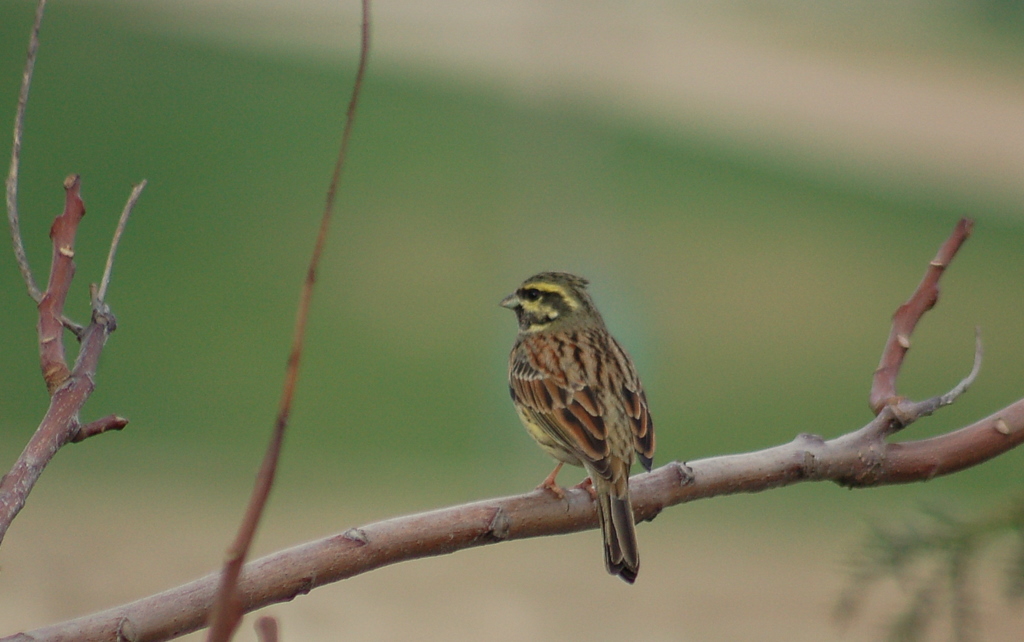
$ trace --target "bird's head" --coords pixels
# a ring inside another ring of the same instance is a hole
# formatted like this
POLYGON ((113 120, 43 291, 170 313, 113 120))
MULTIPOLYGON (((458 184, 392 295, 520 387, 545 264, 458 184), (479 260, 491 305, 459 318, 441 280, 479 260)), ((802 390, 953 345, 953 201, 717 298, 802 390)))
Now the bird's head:
POLYGON ((586 290, 588 281, 581 277, 561 272, 543 272, 525 280, 518 289, 501 301, 500 305, 516 312, 521 333, 530 333, 552 328, 601 320, 592 300, 586 290))

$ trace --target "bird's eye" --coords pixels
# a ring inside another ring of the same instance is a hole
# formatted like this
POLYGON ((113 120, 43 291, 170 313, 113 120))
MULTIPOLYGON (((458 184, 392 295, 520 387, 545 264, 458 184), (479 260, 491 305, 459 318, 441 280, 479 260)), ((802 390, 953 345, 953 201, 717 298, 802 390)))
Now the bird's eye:
POLYGON ((535 301, 539 299, 541 295, 540 291, 535 288, 531 288, 523 291, 523 298, 528 301, 535 301))

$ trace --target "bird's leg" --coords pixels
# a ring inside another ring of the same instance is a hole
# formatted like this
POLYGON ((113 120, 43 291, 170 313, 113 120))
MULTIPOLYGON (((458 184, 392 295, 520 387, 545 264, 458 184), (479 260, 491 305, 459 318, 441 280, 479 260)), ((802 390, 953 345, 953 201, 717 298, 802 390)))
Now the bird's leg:
POLYGON ((578 489, 586 490, 590 496, 592 500, 596 501, 597 497, 597 492, 594 486, 592 478, 589 476, 573 488, 578 489))
POLYGON ((565 499, 565 492, 563 488, 556 483, 556 478, 563 465, 563 462, 559 462, 554 469, 536 488, 538 490, 546 490, 554 494, 558 499, 565 499))

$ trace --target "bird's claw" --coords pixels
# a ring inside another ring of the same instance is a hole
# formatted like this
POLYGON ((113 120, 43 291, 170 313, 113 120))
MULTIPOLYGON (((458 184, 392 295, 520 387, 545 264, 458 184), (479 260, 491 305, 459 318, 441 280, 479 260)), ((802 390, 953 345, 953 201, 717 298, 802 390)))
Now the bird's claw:
POLYGON ((590 496, 592 500, 596 501, 597 497, 597 492, 594 486, 592 478, 588 476, 584 480, 573 488, 576 489, 586 490, 590 496))
POLYGON ((565 499, 565 490, 556 482, 556 478, 563 464, 559 463, 555 468, 536 488, 536 490, 548 491, 555 495, 559 499, 565 499))

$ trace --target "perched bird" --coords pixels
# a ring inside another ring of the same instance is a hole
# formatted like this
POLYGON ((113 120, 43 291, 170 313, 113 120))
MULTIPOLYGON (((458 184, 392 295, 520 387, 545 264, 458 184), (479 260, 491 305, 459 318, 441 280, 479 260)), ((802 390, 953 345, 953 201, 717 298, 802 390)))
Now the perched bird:
POLYGON ((586 289, 587 280, 567 273, 545 271, 526 280, 519 288, 500 303, 516 312, 520 329, 509 358, 509 390, 518 414, 531 437, 560 463, 538 488, 545 488, 560 496, 565 495, 554 479, 564 463, 585 467, 592 482, 604 544, 607 571, 633 584, 640 565, 628 481, 635 452, 644 467, 650 472, 655 445, 654 431, 645 395, 630 357, 609 332, 586 289))

